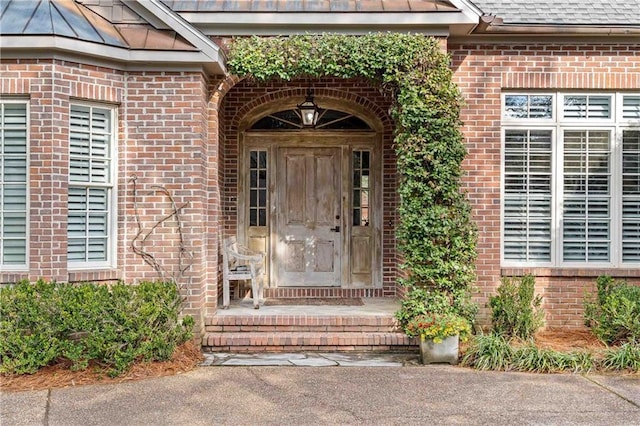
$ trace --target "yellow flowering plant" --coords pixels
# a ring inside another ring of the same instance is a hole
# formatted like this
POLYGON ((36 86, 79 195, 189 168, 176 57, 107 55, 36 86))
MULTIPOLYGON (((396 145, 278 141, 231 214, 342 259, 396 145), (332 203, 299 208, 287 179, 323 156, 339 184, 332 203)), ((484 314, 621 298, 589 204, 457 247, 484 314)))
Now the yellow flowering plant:
POLYGON ((434 313, 425 313, 417 316, 410 320, 405 327, 405 332, 408 336, 415 337, 419 336, 423 340, 432 340, 436 343, 440 343, 447 337, 458 335, 461 341, 466 341, 469 337, 471 333, 471 326, 468 320, 460 316, 453 313, 438 314, 434 313))

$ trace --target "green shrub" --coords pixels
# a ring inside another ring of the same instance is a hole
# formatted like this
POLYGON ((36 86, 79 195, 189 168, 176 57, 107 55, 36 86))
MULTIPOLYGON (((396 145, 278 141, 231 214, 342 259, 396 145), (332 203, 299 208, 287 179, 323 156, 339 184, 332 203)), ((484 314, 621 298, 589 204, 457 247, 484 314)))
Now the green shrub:
POLYGON ((87 283, 76 285, 39 281, 34 284, 22 282, 10 287, 0 289, 0 372, 18 374, 31 373, 60 359, 68 359, 73 370, 84 369, 93 361, 105 366, 109 374, 113 376, 123 373, 137 360, 168 360, 178 345, 192 337, 193 318, 187 317, 180 321, 181 298, 175 285, 171 283, 145 282, 138 285, 127 285, 119 283, 110 287, 87 283))
POLYGON ((543 324, 544 313, 540 307, 542 299, 539 295, 534 297, 535 279, 532 275, 527 275, 521 278, 503 278, 501 284, 497 290, 498 295, 490 297, 489 304, 492 310, 492 320, 493 332, 504 336, 508 338, 517 337, 521 339, 530 339, 543 324))
POLYGON ((608 276, 600 276, 597 280, 597 296, 586 295, 585 300, 585 323, 600 340, 608 344, 624 343, 631 340, 640 341, 640 287, 628 284, 624 281, 616 281, 608 276))
POLYGON ((453 294, 438 290, 414 287, 410 287, 402 301, 400 309, 394 314, 404 332, 410 335, 408 328, 409 324, 416 318, 422 317, 427 314, 435 314, 439 315, 450 314, 458 315, 464 318, 473 327, 477 310, 477 305, 471 301, 469 294, 461 291, 453 294))

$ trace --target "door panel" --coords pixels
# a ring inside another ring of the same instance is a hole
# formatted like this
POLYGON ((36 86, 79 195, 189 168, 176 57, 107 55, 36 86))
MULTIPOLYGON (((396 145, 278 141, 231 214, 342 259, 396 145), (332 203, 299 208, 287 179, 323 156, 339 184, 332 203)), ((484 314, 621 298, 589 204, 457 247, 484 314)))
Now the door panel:
POLYGON ((339 286, 341 270, 340 260, 342 243, 340 232, 336 232, 336 228, 340 223, 341 175, 340 148, 280 148, 278 152, 277 177, 278 204, 286 207, 277 213, 276 233, 277 237, 274 269, 278 271, 278 286, 339 286))

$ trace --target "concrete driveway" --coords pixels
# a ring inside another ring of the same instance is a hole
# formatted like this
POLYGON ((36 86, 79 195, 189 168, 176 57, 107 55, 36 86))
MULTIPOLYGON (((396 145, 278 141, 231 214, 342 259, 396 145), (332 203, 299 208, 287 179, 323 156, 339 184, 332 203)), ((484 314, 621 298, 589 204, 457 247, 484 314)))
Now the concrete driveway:
POLYGON ((182 375, 119 384, 83 386, 72 388, 1 394, 1 425, 255 425, 344 425, 507 424, 541 424, 640 425, 640 376, 563 375, 542 375, 519 373, 480 372, 460 367, 433 365, 393 367, 276 367, 252 366, 228 367, 202 367, 182 375))

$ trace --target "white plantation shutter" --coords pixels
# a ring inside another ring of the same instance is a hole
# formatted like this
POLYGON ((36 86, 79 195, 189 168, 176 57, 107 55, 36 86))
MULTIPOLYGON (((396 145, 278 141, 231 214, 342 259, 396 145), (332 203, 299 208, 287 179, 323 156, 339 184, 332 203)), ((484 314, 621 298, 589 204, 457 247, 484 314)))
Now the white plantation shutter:
POLYGON ((636 120, 640 120, 640 95, 632 96, 634 95, 623 95, 622 116, 623 119, 636 120))
POLYGON ((564 203, 563 216, 563 261, 568 262, 582 262, 597 261, 606 262, 610 261, 611 223, 610 156, 611 158, 610 131, 590 130, 592 131, 564 131, 564 171, 563 194, 564 203))
POLYGON ((551 130, 505 130, 505 178, 504 201, 504 259, 523 261, 540 262, 551 262, 551 188, 552 134, 551 130))
POLYGON ((27 219, 27 107, 25 102, 13 103, 0 103, 0 265, 26 265, 27 219))
POLYGON ((622 178, 622 258, 624 262, 640 262, 640 130, 623 129, 622 146, 623 165, 622 178))
POLYGON ((536 266, 624 268, 638 268, 640 264, 640 92, 630 93, 558 93, 550 95, 539 93, 507 93, 503 95, 503 161, 502 260, 505 266, 523 267, 536 266), (554 115, 552 109, 556 104, 559 112, 554 115))
POLYGON ((111 132, 112 123, 111 110, 91 106, 75 105, 71 107, 70 132, 70 156, 68 234, 68 262, 104 262, 108 260, 109 244, 110 199, 112 189, 111 174, 113 136, 111 132))

